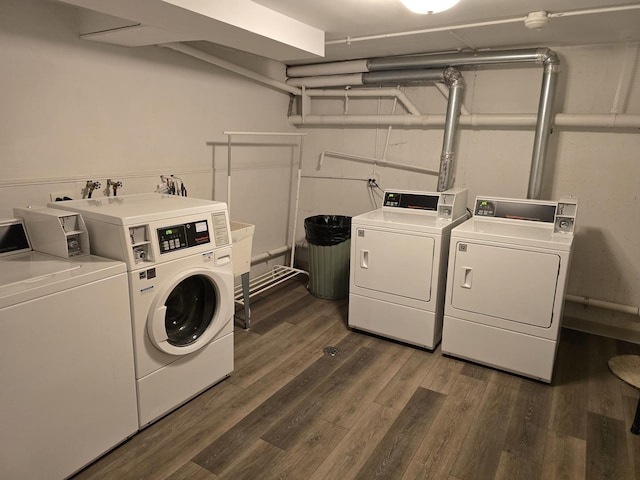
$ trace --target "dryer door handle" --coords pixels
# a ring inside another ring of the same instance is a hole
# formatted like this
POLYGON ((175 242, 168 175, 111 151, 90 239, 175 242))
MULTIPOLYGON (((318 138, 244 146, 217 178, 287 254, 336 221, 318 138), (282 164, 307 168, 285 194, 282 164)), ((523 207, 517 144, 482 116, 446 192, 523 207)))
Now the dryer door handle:
POLYGON ((462 272, 461 283, 460 285, 462 288, 471 289, 472 286, 473 272, 472 268, 468 267, 462 267, 462 272))
POLYGON ((369 251, 367 250, 361 250, 360 253, 361 253, 360 258, 360 267, 363 268, 368 269, 369 267, 369 251))

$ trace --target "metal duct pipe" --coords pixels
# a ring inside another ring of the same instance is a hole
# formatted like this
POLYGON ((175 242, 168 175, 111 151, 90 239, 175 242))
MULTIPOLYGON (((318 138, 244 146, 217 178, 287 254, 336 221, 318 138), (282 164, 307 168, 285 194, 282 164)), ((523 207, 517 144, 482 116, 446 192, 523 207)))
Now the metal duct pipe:
POLYGON ((312 77, 306 77, 290 78, 286 80, 286 84, 292 87, 318 88, 323 87, 351 86, 388 84, 426 82, 444 82, 443 73, 441 70, 424 70, 412 69, 414 70, 390 71, 382 71, 366 73, 353 73, 337 75, 324 75, 312 77))
POLYGON ((527 198, 532 199, 539 199, 541 194, 542 182, 548 146, 549 139, 552 129, 551 123, 553 116, 553 106, 559 69, 559 63, 556 54, 552 52, 545 58, 543 78, 539 103, 537 120, 532 157, 527 198))
MULTIPOLYGON (((437 191, 445 191, 453 186, 455 158, 455 146, 462 103, 462 97, 464 86, 464 81, 460 72, 452 66, 443 71, 435 70, 402 70, 384 71, 346 75, 330 75, 308 78, 294 78, 292 84, 299 86, 336 86, 340 81, 350 77, 357 77, 358 82, 362 78, 362 84, 377 84, 417 82, 442 82, 446 84, 450 92, 447 107, 444 136, 437 185, 437 191), (329 83, 322 84, 323 80, 329 83)), ((345 92, 345 96, 349 97, 349 92, 345 92)))
POLYGON ((366 85, 375 84, 387 84, 391 83, 395 84, 399 83, 436 82, 446 82, 443 70, 395 70, 393 71, 381 71, 366 73, 362 74, 363 83, 366 85))
MULTIPOLYGON (((538 111, 527 196, 529 198, 540 198, 541 188, 553 114, 553 105, 559 68, 559 62, 556 53, 547 48, 528 49, 447 54, 406 56, 370 59, 366 65, 367 73, 359 73, 365 83, 384 82, 416 81, 420 78, 419 74, 411 74, 409 70, 420 69, 425 70, 452 67, 516 63, 539 63, 544 65, 544 72, 538 111), (400 76, 395 77, 392 72, 401 69, 400 76)), ((447 120, 445 124, 445 143, 441 159, 441 177, 439 177, 438 188, 451 181, 453 160, 445 149, 451 147, 451 140, 448 135, 456 136, 461 103, 455 111, 451 108, 456 106, 450 99, 447 110, 447 120), (453 134, 449 129, 453 128, 453 134)), ((334 72, 338 70, 343 73, 351 68, 355 71, 362 72, 363 66, 361 62, 344 65, 344 61, 325 64, 326 71, 318 65, 314 66, 314 73, 318 74, 334 72)), ((298 70, 287 71, 288 75, 300 74, 305 71, 300 66, 298 70)), ((449 95, 455 97, 462 96, 459 90, 457 95, 449 95)), ((429 78, 430 73, 424 73, 429 78)), ((323 77, 312 77, 317 79, 323 77)))
POLYGON ((463 53, 408 56, 369 59, 367 66, 370 71, 405 69, 430 69, 445 68, 451 66, 469 66, 499 64, 531 62, 536 63, 543 63, 552 52, 546 48, 528 49, 463 53))
POLYGON ((326 75, 333 75, 368 72, 367 66, 368 60, 363 59, 361 60, 356 60, 336 62, 325 63, 295 66, 289 66, 286 71, 286 75, 290 78, 297 77, 308 77, 326 75))
POLYGON ((437 185, 437 191, 441 192, 453 187, 455 158, 455 146, 458 129, 458 124, 462 102, 462 96, 464 88, 464 80, 459 70, 450 67, 443 71, 433 70, 397 70, 363 73, 363 83, 388 83, 428 81, 443 82, 448 86, 450 92, 448 101, 442 150, 437 185))
POLYGON ((447 108, 443 142, 438 179, 437 189, 438 193, 447 190, 453 186, 455 158, 455 141, 457 137, 458 128, 464 85, 464 81, 462 75, 457 69, 450 67, 444 73, 445 82, 449 88, 449 98, 447 108))
POLYGON ((393 57, 383 57, 366 60, 334 62, 319 64, 292 66, 287 69, 287 77, 291 78, 356 73, 363 73, 377 71, 408 69, 442 69, 452 66, 466 66, 528 62, 535 63, 544 63, 548 56, 555 53, 546 48, 536 48, 534 49, 526 49, 499 51, 473 52, 421 55, 393 57))
POLYGON ((329 87, 358 86, 364 84, 363 77, 364 73, 349 73, 351 74, 331 75, 327 75, 312 77, 288 78, 285 83, 290 87, 297 87, 316 88, 329 87))

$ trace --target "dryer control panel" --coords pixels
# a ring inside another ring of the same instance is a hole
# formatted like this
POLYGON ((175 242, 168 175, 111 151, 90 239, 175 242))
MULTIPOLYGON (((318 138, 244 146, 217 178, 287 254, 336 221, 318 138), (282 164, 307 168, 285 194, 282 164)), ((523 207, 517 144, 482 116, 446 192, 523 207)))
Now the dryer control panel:
POLYGON ((384 197, 384 201, 383 206, 388 207, 423 210, 436 211, 440 195, 438 194, 403 192, 396 192, 386 191, 384 197))
POLYGON ((577 211, 577 198, 569 196, 562 198, 558 201, 551 201, 489 197, 476 197, 474 212, 474 216, 486 219, 496 219, 535 222, 552 225, 554 233, 573 234, 575 227, 575 219, 577 211))
POLYGON ((523 201, 480 197, 476 199, 474 215, 478 216, 531 221, 540 222, 546 222, 550 223, 554 221, 557 205, 555 202, 546 202, 536 203, 529 201, 523 201))
POLYGON ((384 192, 383 209, 388 210, 395 210, 410 211, 419 213, 436 215, 439 220, 450 221, 459 218, 466 213, 467 190, 454 188, 443 192, 430 192, 395 190, 388 190, 384 192))

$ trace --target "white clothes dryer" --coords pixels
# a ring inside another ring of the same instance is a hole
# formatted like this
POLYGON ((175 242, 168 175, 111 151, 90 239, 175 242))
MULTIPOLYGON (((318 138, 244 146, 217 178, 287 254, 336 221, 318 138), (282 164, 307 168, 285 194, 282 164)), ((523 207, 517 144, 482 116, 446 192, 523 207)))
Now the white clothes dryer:
POLYGON ((233 371, 233 274, 231 237, 226 203, 161 194, 140 194, 98 199, 57 202, 55 208, 72 210, 82 214, 88 230, 92 251, 97 254, 124 261, 127 265, 131 306, 140 428, 144 427, 228 376, 233 371))
POLYGON ((385 191, 382 208, 352 218, 349 304, 348 323, 351 327, 430 349, 435 349, 441 338, 450 230, 466 219, 466 189, 453 189, 438 193, 407 191, 385 191))
POLYGON ((451 355, 547 382, 551 382, 562 318, 563 303, 572 248, 577 202, 571 198, 558 201, 525 200, 488 197, 476 197, 473 218, 452 230, 442 346, 442 352, 451 355))
POLYGON ((31 250, 23 224, 20 220, 0 221, 0 424, 0 477, 15 480, 46 480, 67 478, 136 432, 138 425, 128 286, 125 263, 89 255, 63 259, 31 250))

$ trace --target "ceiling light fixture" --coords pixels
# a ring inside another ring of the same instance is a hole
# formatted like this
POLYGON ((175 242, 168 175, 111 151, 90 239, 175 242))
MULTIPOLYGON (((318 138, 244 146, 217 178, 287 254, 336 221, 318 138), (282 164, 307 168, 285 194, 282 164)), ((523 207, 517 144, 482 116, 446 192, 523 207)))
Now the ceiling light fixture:
POLYGON ((401 0, 402 3, 412 12, 420 14, 429 14, 438 13, 449 9, 458 3, 461 0, 401 0))

